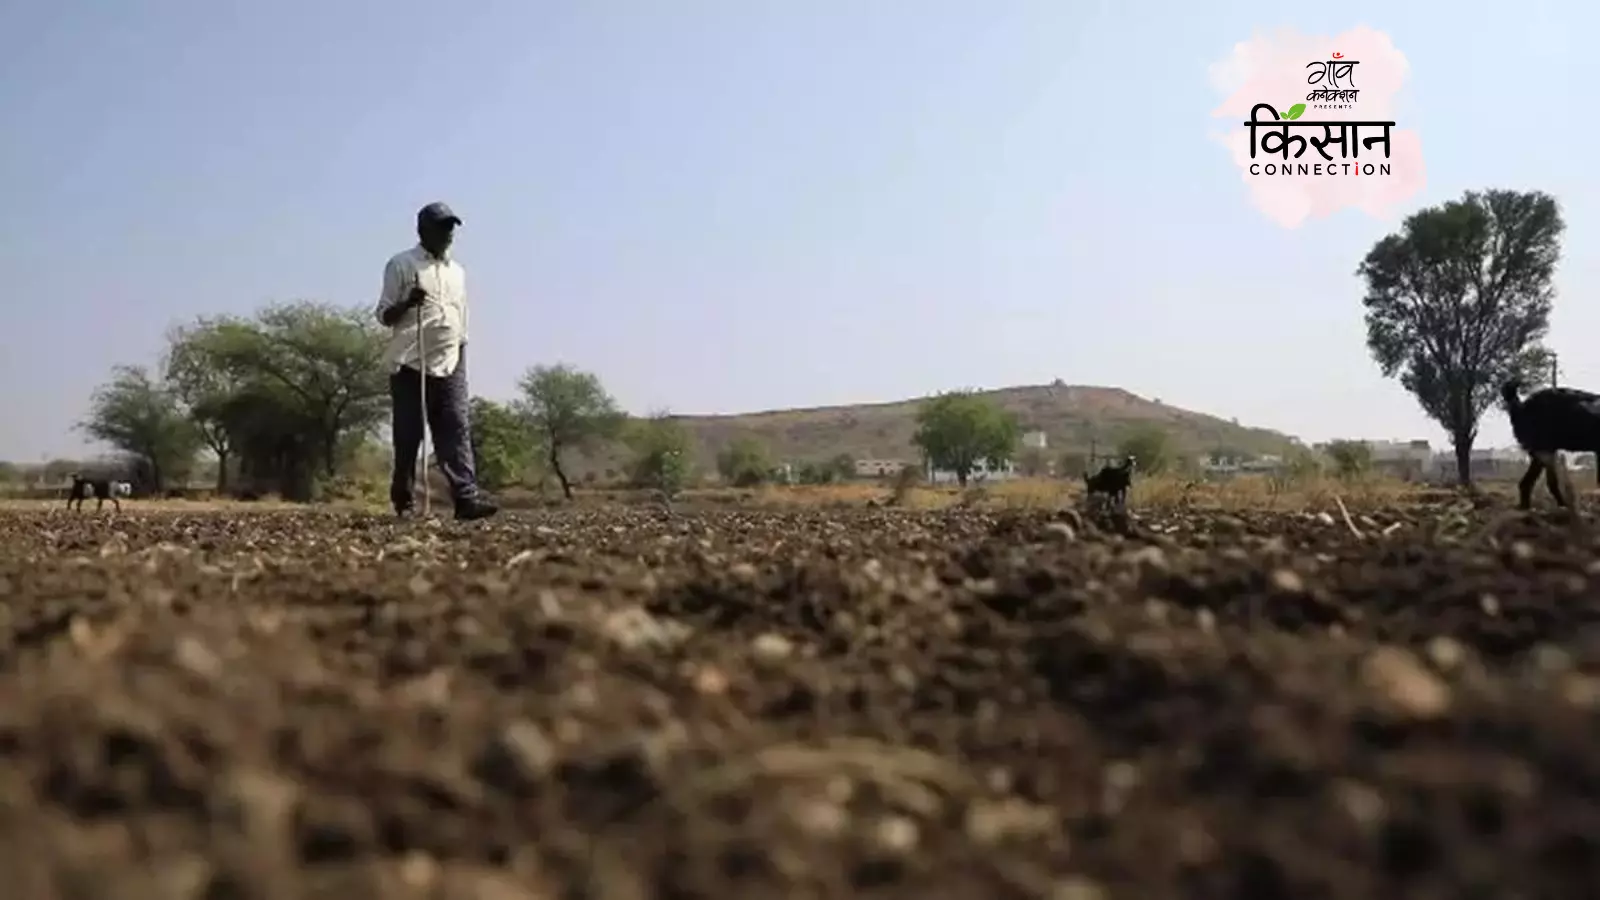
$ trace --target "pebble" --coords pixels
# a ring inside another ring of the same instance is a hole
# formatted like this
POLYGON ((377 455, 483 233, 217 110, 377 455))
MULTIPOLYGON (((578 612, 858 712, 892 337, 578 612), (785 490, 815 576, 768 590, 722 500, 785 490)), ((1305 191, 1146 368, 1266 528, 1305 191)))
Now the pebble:
POLYGON ((1305 592, 1306 586, 1300 575, 1291 569, 1280 568, 1273 571, 1270 578, 1273 588, 1280 592, 1290 594, 1300 594, 1305 592))
POLYGON ((768 632, 760 635, 752 641, 751 649, 758 663, 766 665, 773 665, 786 660, 793 654, 794 646, 790 640, 780 634, 768 632))
POLYGON ((1443 715, 1450 708, 1452 697, 1450 687, 1407 651, 1396 647, 1382 647, 1369 655, 1362 666, 1363 677, 1371 687, 1382 692, 1398 711, 1416 719, 1432 719, 1443 715))
POLYGON ((920 830, 915 821, 907 817, 895 815, 880 819, 873 831, 873 842, 880 848, 896 854, 909 854, 915 850, 920 840, 920 830))

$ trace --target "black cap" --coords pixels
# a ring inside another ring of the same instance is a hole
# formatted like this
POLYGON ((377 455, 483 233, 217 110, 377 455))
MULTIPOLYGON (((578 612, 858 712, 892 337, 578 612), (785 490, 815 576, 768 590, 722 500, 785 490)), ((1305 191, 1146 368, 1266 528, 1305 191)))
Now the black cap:
POLYGON ((462 220, 453 211, 448 205, 442 202, 433 202, 423 207, 417 214, 417 221, 419 226, 426 222, 452 222, 458 226, 462 224, 462 220))

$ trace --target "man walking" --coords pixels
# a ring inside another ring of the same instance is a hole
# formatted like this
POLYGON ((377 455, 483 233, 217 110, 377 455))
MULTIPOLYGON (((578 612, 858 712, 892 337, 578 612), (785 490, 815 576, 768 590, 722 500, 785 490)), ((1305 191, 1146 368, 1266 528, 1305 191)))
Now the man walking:
POLYGON ((416 461, 424 431, 422 381, 425 372, 426 422, 433 436, 434 454, 454 496, 455 518, 466 521, 494 516, 498 508, 481 497, 477 488, 469 422, 469 394, 466 376, 467 306, 463 267, 448 256, 456 228, 463 222, 446 204, 437 201, 422 208, 417 215, 418 245, 393 256, 387 264, 376 312, 381 323, 392 330, 385 357, 390 369, 394 455, 391 500, 397 514, 408 515, 413 506, 416 461), (421 326, 425 360, 418 360, 418 320, 421 326))

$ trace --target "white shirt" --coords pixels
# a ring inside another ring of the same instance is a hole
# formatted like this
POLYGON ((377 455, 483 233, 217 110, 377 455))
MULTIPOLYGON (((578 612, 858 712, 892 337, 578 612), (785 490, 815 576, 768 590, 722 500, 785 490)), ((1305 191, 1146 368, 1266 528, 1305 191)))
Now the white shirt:
MULTIPOLYGON (((420 305, 427 374, 441 378, 452 374, 458 365, 461 345, 467 340, 468 316, 463 267, 448 256, 436 258, 419 245, 394 255, 385 266, 382 290, 375 311, 381 322, 384 310, 405 301, 412 287, 419 285, 427 292, 427 299, 420 305)), ((406 312, 393 326, 384 359, 394 372, 403 366, 417 367, 417 311, 416 307, 406 312)))

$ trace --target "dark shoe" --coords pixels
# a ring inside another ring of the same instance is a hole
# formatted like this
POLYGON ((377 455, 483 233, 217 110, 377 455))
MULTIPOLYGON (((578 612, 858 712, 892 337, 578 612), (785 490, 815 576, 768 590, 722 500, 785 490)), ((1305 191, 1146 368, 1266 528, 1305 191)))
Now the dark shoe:
POLYGON ((475 498, 467 500, 459 501, 455 508, 455 518, 460 521, 469 521, 487 518, 495 515, 498 511, 498 507, 494 504, 480 498, 475 498))

